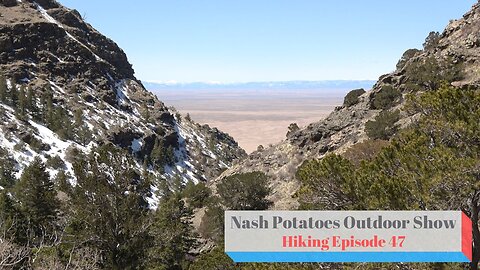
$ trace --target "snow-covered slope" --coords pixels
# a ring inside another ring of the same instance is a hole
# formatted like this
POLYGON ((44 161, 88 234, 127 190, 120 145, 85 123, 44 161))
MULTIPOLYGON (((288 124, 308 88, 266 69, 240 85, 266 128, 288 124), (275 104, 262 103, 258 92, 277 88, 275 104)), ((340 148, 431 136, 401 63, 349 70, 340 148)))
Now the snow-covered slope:
POLYGON ((0 75, 6 78, 7 94, 27 92, 34 108, 25 109, 23 114, 19 113, 19 104, 8 98, 0 104, 0 147, 5 149, 16 159, 19 174, 37 155, 46 162, 53 159, 61 159, 63 166, 50 166, 49 170, 53 176, 60 171, 70 172, 70 182, 75 183, 69 156, 76 151, 88 152, 96 146, 111 143, 129 151, 137 162, 139 168, 146 168, 158 176, 157 181, 180 179, 185 182, 207 181, 217 176, 237 159, 246 154, 229 135, 207 126, 201 126, 188 119, 181 119, 175 108, 168 108, 153 94, 147 91, 136 78, 124 52, 112 41, 99 33, 90 25, 83 21, 77 11, 68 9, 52 0, 29 1, 25 0, 7 7, 0 4, 0 75), (160 166, 151 161, 154 151, 157 156, 170 154, 174 157, 160 166))

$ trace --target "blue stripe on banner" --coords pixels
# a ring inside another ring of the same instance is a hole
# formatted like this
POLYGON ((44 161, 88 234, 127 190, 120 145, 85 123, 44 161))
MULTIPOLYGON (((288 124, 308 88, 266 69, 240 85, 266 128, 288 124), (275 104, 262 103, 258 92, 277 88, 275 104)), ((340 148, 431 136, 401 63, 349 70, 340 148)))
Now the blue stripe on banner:
POLYGON ((234 262, 470 262, 466 256, 461 252, 227 252, 234 262))

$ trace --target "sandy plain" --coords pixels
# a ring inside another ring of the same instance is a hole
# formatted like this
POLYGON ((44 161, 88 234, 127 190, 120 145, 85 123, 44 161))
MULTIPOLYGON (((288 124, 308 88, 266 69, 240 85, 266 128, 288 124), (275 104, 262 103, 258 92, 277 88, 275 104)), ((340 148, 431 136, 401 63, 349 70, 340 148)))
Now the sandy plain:
POLYGON ((173 106, 183 115, 189 114, 194 121, 216 127, 234 137, 241 147, 249 153, 257 149, 258 145, 266 146, 284 140, 290 123, 296 123, 301 127, 320 120, 325 117, 337 106, 343 103, 343 98, 349 90, 343 89, 336 89, 332 90, 324 89, 292 90, 230 90, 194 90, 163 89, 154 91, 167 106, 173 106))

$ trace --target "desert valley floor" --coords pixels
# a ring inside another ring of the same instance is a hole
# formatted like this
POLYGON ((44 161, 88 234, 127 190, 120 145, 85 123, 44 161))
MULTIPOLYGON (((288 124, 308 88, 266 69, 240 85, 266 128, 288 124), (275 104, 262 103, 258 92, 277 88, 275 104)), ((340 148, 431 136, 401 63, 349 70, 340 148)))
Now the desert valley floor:
POLYGON ((301 127, 326 117, 335 107, 342 104, 344 95, 349 91, 344 89, 327 90, 323 89, 293 90, 230 90, 226 91, 220 90, 182 90, 162 89, 155 92, 167 106, 173 106, 185 116, 188 112, 192 119, 203 124, 208 124, 230 134, 239 144, 243 148, 249 153, 257 149, 257 145, 267 145, 278 142, 284 139, 290 123, 296 123, 301 127))

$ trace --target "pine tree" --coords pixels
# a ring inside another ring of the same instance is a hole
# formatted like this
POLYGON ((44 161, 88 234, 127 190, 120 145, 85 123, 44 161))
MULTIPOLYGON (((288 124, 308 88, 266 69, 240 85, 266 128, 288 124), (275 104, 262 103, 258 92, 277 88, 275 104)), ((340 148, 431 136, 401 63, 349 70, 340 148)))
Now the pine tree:
POLYGON ((37 114, 36 99, 35 93, 32 88, 32 87, 29 86, 27 89, 26 102, 26 107, 32 114, 35 118, 36 112, 37 114))
POLYGON ((67 194, 71 194, 72 192, 72 187, 69 182, 68 179, 68 174, 63 171, 60 171, 55 178, 55 182, 57 187, 58 187, 58 190, 63 192, 67 194))
POLYGON ((73 125, 68 115, 68 112, 63 108, 59 106, 55 109, 51 122, 49 124, 49 128, 56 132, 62 139, 72 139, 73 137, 73 125))
POLYGON ((93 135, 88 125, 84 124, 78 129, 78 130, 76 134, 77 140, 76 138, 76 142, 77 142, 84 146, 88 145, 93 139, 93 135))
POLYGON ((15 188, 16 190, 15 194, 21 208, 21 211, 28 221, 33 234, 38 237, 42 236, 43 237, 54 229, 59 210, 59 202, 56 197, 57 194, 54 188, 54 184, 51 180, 45 166, 39 158, 36 158, 24 171, 18 183, 15 188))
POLYGON ((53 95, 50 88, 46 88, 42 95, 41 101, 42 105, 42 118, 43 122, 47 124, 52 123, 54 116, 53 99, 53 95))
POLYGON ((213 197, 208 204, 203 217, 202 218, 200 225, 198 229, 202 236, 202 237, 213 240, 215 242, 220 245, 224 242, 224 215, 225 211, 224 207, 220 203, 218 197, 213 197))
POLYGON ((185 198, 190 206, 197 208, 202 208, 205 204, 211 195, 211 190, 202 182, 197 183, 199 184, 195 184, 191 181, 186 184, 184 189, 182 192, 182 194, 185 198))
MULTIPOLYGON (((175 193, 179 193, 183 191, 185 187, 185 184, 181 176, 177 174, 178 175, 175 175, 172 181, 171 186, 173 190, 175 193)), ((184 175, 186 174, 184 173, 183 173, 184 175)))
POLYGON ((22 85, 19 90, 17 98, 18 98, 18 103, 16 107, 16 111, 17 117, 18 117, 23 120, 24 119, 26 115, 27 105, 27 99, 26 94, 25 87, 26 86, 22 85))
POLYGON ((169 165, 174 165, 175 161, 176 163, 175 157, 175 153, 174 149, 171 145, 167 147, 165 153, 164 151, 165 163, 169 165))
MULTIPOLYGON (((204 253, 198 256, 194 262, 190 265, 188 269, 191 270, 221 269, 238 270, 247 270, 240 266, 235 264, 229 256, 225 253, 222 245, 220 244, 208 253, 204 253)), ((287 266, 283 266, 286 264, 282 262, 282 266, 274 267, 270 262, 268 268, 258 269, 258 265, 251 265, 255 270, 263 270, 270 269, 268 270, 277 269, 281 269, 285 270, 289 269, 292 270, 306 270, 321 269, 320 267, 314 268, 294 268, 287 266)), ((248 263, 246 267, 251 266, 248 263)))
POLYGON ((164 179, 160 177, 159 176, 158 182, 157 180, 158 184, 157 188, 158 188, 157 193, 163 202, 164 199, 165 200, 169 199, 174 193, 170 183, 164 179))
POLYGON ((0 102, 5 103, 7 99, 7 85, 5 77, 2 75, 0 75, 0 102))
POLYGON ((9 95, 10 99, 10 105, 15 108, 17 107, 18 103, 18 91, 15 85, 12 85, 9 95))
POLYGON ((53 114, 51 120, 48 124, 48 126, 51 130, 56 131, 57 131, 63 128, 64 114, 62 107, 56 106, 57 107, 53 110, 53 114))
POLYGON ((10 188, 14 185, 16 180, 14 175, 16 171, 15 168, 15 162, 13 158, 9 155, 7 151, 1 148, 0 149, 0 186, 5 189, 9 189, 10 188))
POLYGON ((90 247, 101 251, 105 259, 104 264, 106 269, 137 269, 142 264, 146 247, 150 243, 147 233, 147 216, 149 211, 146 197, 150 195, 150 182, 133 169, 136 165, 128 154, 112 145, 107 145, 92 150, 90 155, 78 157, 74 164, 74 170, 78 185, 72 188, 71 226, 73 237, 72 241, 77 241, 81 243, 89 243, 90 247))
POLYGON ((223 203, 228 209, 237 210, 266 210, 273 203, 267 199, 272 189, 268 185, 268 178, 264 173, 260 172, 248 172, 250 173, 235 174, 225 178, 222 182, 217 185, 217 191, 223 203))
POLYGON ((41 94, 40 97, 40 104, 42 109, 45 109, 47 101, 47 89, 44 89, 41 94))
POLYGON ((83 114, 82 110, 78 109, 74 112, 74 127, 77 128, 81 127, 83 124, 83 114))
POLYGON ((78 143, 82 145, 87 145, 92 141, 93 137, 93 135, 89 127, 83 118, 83 114, 82 110, 79 109, 74 112, 74 116, 73 125, 74 134, 72 134, 73 139, 78 143))
POLYGON ((150 158, 153 164, 156 168, 164 168, 162 167, 167 164, 165 162, 165 158, 164 154, 165 150, 163 143, 160 139, 156 138, 155 143, 150 155, 150 158))
POLYGON ((148 156, 145 156, 143 160, 142 169, 144 173, 144 174, 148 173, 149 167, 149 163, 148 156))
POLYGON ((145 121, 149 122, 150 120, 150 111, 147 104, 145 102, 142 109, 142 115, 145 120, 145 121))
POLYGON ((149 267, 157 269, 180 269, 186 255, 191 248, 195 246, 194 236, 192 232, 193 228, 191 224, 192 210, 187 207, 179 194, 175 194, 162 202, 155 214, 154 223, 151 231, 154 241, 154 245, 149 251, 149 267))
POLYGON ((28 237, 27 233, 28 229, 28 222, 19 210, 14 200, 8 190, 0 190, 0 231, 2 232, 2 236, 3 240, 8 240, 13 242, 22 244, 28 242, 28 237))

